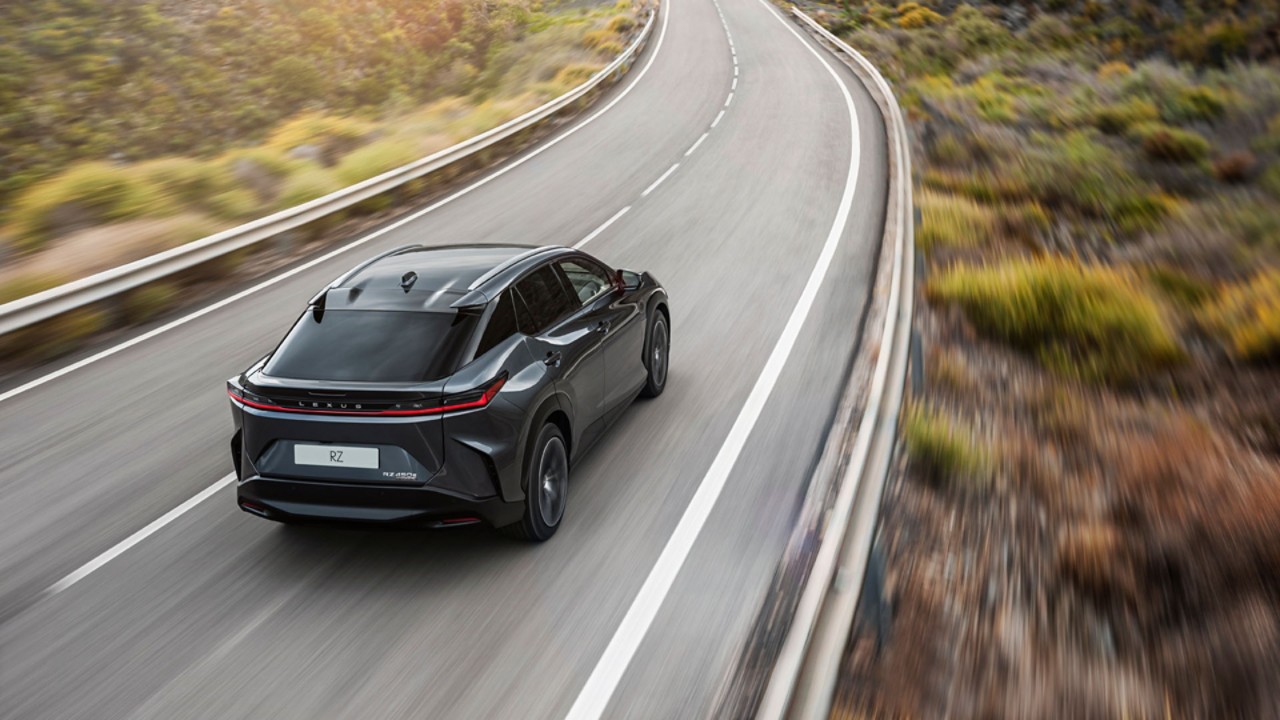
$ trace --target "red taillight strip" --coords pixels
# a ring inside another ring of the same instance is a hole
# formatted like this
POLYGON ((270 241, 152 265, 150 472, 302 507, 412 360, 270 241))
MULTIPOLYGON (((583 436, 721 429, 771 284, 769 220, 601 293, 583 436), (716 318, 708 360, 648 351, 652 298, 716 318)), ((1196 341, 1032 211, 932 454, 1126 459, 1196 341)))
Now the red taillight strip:
POLYGON ((235 401, 252 408, 271 411, 307 414, 372 417, 405 416, 422 416, 480 408, 488 405, 500 390, 505 383, 505 377, 501 377, 488 387, 482 396, 476 400, 432 408, 409 410, 353 411, 291 408, 253 401, 238 395, 228 388, 228 395, 235 401))

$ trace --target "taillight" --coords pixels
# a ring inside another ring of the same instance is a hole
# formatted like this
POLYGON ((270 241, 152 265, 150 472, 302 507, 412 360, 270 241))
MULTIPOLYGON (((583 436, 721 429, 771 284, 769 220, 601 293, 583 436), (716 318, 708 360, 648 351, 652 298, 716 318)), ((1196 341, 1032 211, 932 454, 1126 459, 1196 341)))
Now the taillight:
POLYGON ((228 382, 228 395, 236 402, 248 407, 262 410, 308 414, 379 417, 425 416, 481 408, 486 406, 494 399, 505 383, 506 379, 505 375, 497 378, 486 386, 462 393, 453 394, 445 397, 440 405, 420 408, 404 409, 350 410, 323 408, 288 407, 277 404, 270 399, 249 393, 228 382))

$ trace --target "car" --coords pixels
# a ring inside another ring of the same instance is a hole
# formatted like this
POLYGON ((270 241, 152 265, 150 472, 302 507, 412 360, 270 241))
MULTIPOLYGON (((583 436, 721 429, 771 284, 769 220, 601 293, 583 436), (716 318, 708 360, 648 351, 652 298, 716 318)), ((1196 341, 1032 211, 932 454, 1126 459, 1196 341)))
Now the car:
POLYGON ((667 385, 671 322, 667 292, 649 273, 613 269, 591 255, 570 248, 509 245, 410 246, 390 250, 358 265, 316 294, 276 348, 226 384, 234 425, 231 447, 240 509, 282 523, 351 523, 389 526, 442 527, 484 523, 520 538, 544 542, 556 532, 565 514, 571 468, 638 396, 657 397, 667 385))

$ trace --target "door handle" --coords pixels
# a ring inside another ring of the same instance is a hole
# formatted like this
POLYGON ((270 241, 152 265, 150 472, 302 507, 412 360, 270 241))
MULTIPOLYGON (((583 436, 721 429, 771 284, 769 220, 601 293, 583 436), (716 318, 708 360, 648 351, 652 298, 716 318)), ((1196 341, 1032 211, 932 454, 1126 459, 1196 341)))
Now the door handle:
POLYGON ((598 322, 594 330, 599 333, 604 333, 608 331, 610 327, 610 322, 602 320, 603 321, 598 322))
POLYGON ((549 366, 559 367, 562 359, 562 353, 558 351, 548 352, 546 358, 544 359, 544 363, 549 366))

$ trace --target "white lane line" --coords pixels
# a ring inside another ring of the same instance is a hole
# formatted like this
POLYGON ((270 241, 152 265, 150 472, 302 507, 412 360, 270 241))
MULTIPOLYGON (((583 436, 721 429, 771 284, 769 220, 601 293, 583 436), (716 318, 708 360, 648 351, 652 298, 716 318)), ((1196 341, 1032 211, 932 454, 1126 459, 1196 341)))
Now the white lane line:
POLYGON ((622 216, 631 209, 631 206, 625 206, 610 218, 584 238, 572 247, 578 250, 595 238, 622 216))
POLYGON ((646 197, 679 167, 679 163, 676 163, 664 173, 645 190, 642 193, 642 197, 646 197))
POLYGON ((56 595, 80 581, 183 515, 220 490, 230 485, 235 479, 235 474, 231 472, 202 491, 139 530, 53 584, 45 592, 46 596, 56 595))
POLYGON ((735 93, 731 91, 728 96, 724 104, 726 108, 729 106, 734 98, 735 93))
POLYGON ((736 61, 734 64, 734 77, 737 78, 739 74, 739 70, 736 61))
POLYGON ((408 224, 514 170, 579 131, 611 109, 634 89, 650 69, 660 53, 668 26, 671 10, 669 3, 667 9, 663 11, 660 32, 652 53, 645 64, 626 87, 603 107, 570 129, 463 189, 365 236, 317 257, 281 274, 145 333, 0 394, 0 403, 177 328, 263 290, 408 224))
POLYGON ((859 128, 856 112, 849 91, 838 74, 787 22, 774 14, 819 61, 831 76, 842 94, 850 120, 850 164, 838 209, 818 259, 790 316, 765 365, 720 449, 652 569, 569 712, 567 720, 596 720, 602 716, 622 676, 646 634, 716 502, 783 369, 820 290, 844 232, 854 198, 860 161, 859 128))
POLYGON ((700 145, 707 137, 709 134, 709 132, 704 132, 696 142, 686 151, 685 156, 686 157, 690 156, 700 145))
POLYGON ((715 128, 723 117, 726 111, 723 108, 716 117, 710 127, 715 128))
POLYGON ((732 91, 736 91, 737 83, 738 85, 738 80, 735 72, 735 76, 733 80, 731 85, 731 89, 732 91))

